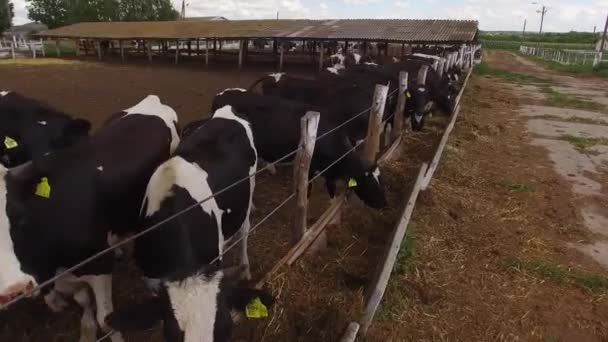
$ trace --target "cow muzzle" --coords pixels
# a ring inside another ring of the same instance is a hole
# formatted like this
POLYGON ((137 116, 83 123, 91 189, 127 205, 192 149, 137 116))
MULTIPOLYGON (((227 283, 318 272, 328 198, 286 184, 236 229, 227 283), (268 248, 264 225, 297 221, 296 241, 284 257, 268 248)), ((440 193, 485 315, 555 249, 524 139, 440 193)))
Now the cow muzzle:
POLYGON ((33 290, 35 285, 33 281, 29 280, 30 281, 25 281, 17 283, 5 289, 0 295, 0 305, 4 305, 8 303, 13 299, 22 294, 27 294, 27 296, 31 296, 33 290))

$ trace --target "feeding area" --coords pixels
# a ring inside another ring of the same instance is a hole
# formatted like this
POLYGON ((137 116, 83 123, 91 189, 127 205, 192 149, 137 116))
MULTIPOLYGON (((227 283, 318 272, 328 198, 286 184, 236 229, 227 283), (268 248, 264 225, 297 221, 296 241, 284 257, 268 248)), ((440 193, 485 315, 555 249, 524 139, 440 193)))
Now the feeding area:
POLYGON ((10 266, 26 265, 1 278, 0 336, 2 340, 107 341, 219 340, 231 335, 234 340, 316 341, 351 340, 367 334, 385 292, 419 194, 428 188, 460 111, 460 102, 474 65, 481 56, 476 22, 441 20, 262 20, 258 21, 81 23, 44 32, 39 37, 56 45, 56 55, 75 62, 66 74, 53 69, 18 75, 0 93, 0 114, 23 112, 24 123, 3 126, 4 145, 0 153, 7 211, 0 230, 6 237, 3 249, 10 266), (74 44, 74 56, 63 53, 62 44, 74 44), (231 313, 241 314, 233 330, 231 313), (47 128, 61 133, 49 136, 47 128), (51 90, 42 79, 55 85, 51 90))

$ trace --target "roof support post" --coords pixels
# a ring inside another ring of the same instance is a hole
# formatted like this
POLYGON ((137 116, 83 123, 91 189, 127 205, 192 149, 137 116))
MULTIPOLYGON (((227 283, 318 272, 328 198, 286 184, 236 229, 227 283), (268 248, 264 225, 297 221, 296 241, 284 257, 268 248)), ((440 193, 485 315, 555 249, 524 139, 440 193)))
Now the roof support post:
POLYGON ((178 40, 176 41, 175 58, 175 64, 178 64, 180 49, 180 45, 179 47, 180 41, 178 40))
POLYGON ((319 72, 322 71, 323 67, 324 59, 324 48, 322 40, 319 44, 320 49, 319 66, 319 72))
MULTIPOLYGON (((241 69, 242 69, 243 65, 244 40, 240 40, 239 42, 239 46, 238 63, 238 68, 241 69)), ((221 43, 220 46, 221 48, 221 43)))
POLYGON ((392 139, 394 140, 398 138, 403 132, 405 125, 405 110, 407 98, 408 80, 408 72, 402 70, 399 74, 399 88, 397 106, 396 110, 394 114, 394 126, 392 132, 392 139))
POLYGON ((123 40, 119 40, 119 45, 121 60, 124 64, 125 61, 124 52, 124 44, 123 40))
POLYGON ((74 42, 75 44, 75 52, 77 57, 81 56, 80 55, 80 41, 77 37, 77 40, 76 38, 74 42))
POLYGON ((209 39, 206 39, 206 43, 205 58, 205 63, 206 67, 209 67, 209 39))
POLYGON ((200 38, 197 38, 196 43, 196 48, 197 56, 201 55, 200 54, 200 38))
POLYGON ((152 60, 152 42, 150 41, 148 41, 146 45, 147 49, 148 60, 151 64, 152 60))
POLYGON ((190 58, 192 54, 192 46, 190 38, 187 43, 187 47, 188 55, 190 58))
POLYGON ((405 43, 402 43, 401 50, 401 57, 405 55, 405 43))
POLYGON ((95 42, 96 50, 97 48, 98 60, 101 61, 102 59, 102 57, 101 42, 97 40, 95 42))
POLYGON ((279 71, 280 73, 283 69, 284 55, 284 47, 282 43, 281 43, 279 47, 279 71))
POLYGON ((60 42, 60 40, 56 40, 55 42, 56 56, 57 57, 61 57, 60 42))

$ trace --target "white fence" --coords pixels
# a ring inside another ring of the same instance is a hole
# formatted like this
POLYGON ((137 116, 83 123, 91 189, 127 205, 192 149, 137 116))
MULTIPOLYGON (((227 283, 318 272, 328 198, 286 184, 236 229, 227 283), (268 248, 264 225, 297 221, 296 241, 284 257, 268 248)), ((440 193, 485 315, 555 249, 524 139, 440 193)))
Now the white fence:
POLYGON ((17 37, 13 36, 12 40, 6 40, 4 39, 0 40, 0 58, 10 58, 14 59, 18 56, 29 56, 31 55, 34 59, 38 56, 42 55, 44 58, 46 55, 43 40, 32 40, 28 41, 21 37, 17 37))
POLYGON ((536 47, 526 46, 520 46, 520 52, 525 55, 538 57, 545 60, 549 60, 564 65, 591 65, 595 67, 599 64, 608 62, 608 60, 605 60, 602 52, 590 50, 557 49, 553 48, 536 47))

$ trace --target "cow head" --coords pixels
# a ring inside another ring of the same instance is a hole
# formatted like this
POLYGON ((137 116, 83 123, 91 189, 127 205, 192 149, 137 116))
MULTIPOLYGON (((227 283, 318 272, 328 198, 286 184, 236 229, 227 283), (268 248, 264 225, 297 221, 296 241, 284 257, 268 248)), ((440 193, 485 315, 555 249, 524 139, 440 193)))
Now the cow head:
POLYGON ((28 184, 32 168, 30 163, 10 171, 0 165, 0 288, 0 305, 4 305, 13 298, 30 290, 37 284, 34 276, 28 273, 28 262, 22 254, 24 247, 22 243, 29 235, 25 230, 26 216, 21 203, 13 192, 20 192, 22 186, 28 184))
POLYGON ((252 319, 265 318, 268 314, 268 309, 274 302, 273 296, 264 291, 238 286, 235 278, 226 275, 221 271, 211 273, 199 274, 177 281, 163 281, 161 293, 158 297, 150 298, 143 302, 131 304, 117 310, 106 317, 107 324, 115 330, 123 332, 149 329, 159 322, 163 321, 165 340, 169 342, 227 342, 231 337, 234 323, 242 316, 252 319))
POLYGON ((426 110, 427 104, 430 100, 429 92, 427 88, 423 86, 416 86, 414 89, 406 91, 406 113, 408 113, 410 117, 411 126, 414 131, 420 131, 424 127, 426 110))
POLYGON ((381 209, 387 207, 388 204, 385 196, 384 185, 381 174, 380 169, 378 165, 365 162, 364 172, 348 179, 347 184, 350 189, 354 191, 357 196, 368 206, 375 209, 381 209))

